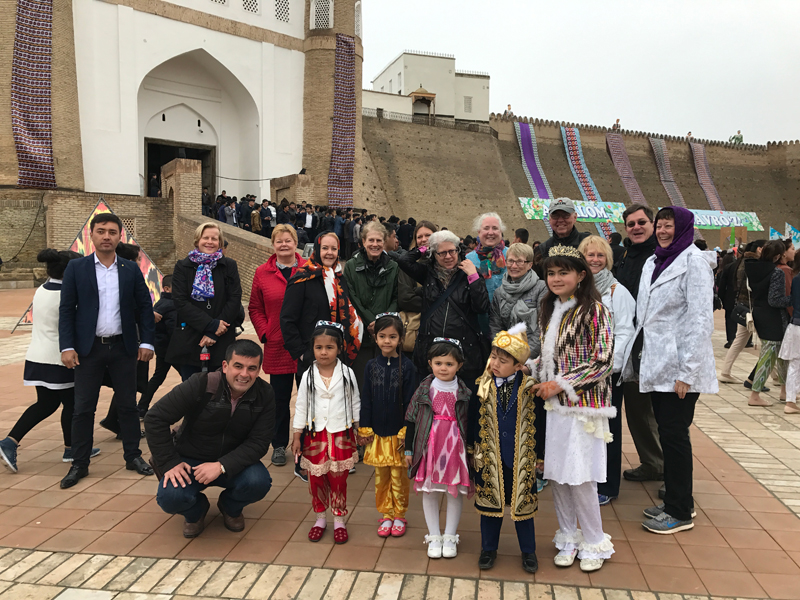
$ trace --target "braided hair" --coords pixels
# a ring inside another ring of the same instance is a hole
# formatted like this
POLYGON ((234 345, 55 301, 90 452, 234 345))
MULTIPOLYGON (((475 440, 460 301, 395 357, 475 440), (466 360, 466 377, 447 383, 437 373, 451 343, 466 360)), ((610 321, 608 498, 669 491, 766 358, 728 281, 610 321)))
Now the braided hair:
MULTIPOLYGON (((344 350, 344 339, 343 330, 338 328, 333 324, 320 321, 311 334, 311 343, 312 353, 316 338, 323 336, 329 336, 336 341, 338 351, 336 355, 341 355, 344 350)), ((354 420, 353 399, 355 392, 355 383, 348 375, 348 370, 340 359, 338 361, 341 369, 345 403, 345 421, 352 424, 354 420)), ((311 367, 311 372, 307 378, 307 387, 308 401, 306 419, 306 425, 313 434, 313 424, 315 417, 315 390, 313 369, 315 360, 311 367)))
POLYGON ((401 415, 404 416, 403 403, 403 384, 402 361, 403 356, 402 349, 402 345, 404 337, 404 325, 398 314, 385 313, 375 320, 374 333, 376 339, 379 332, 389 328, 394 328, 397 332, 399 336, 398 351, 398 385, 397 406, 401 415))

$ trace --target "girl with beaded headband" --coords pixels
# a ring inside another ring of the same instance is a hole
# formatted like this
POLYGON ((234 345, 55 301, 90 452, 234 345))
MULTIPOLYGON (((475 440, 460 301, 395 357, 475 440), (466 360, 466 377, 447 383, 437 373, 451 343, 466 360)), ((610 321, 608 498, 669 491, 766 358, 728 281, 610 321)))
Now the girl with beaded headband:
POLYGON ((406 463, 409 468, 409 477, 414 479, 415 491, 423 493, 422 505, 429 534, 424 537, 428 548, 427 553, 430 558, 452 558, 456 556, 459 537, 456 533, 461 514, 464 495, 470 498, 475 490, 469 476, 466 451, 468 440, 468 416, 471 392, 466 383, 456 374, 465 362, 460 340, 438 337, 433 339, 428 353, 429 363, 432 373, 424 379, 416 390, 406 413, 406 463), (447 516, 444 536, 440 531, 439 508, 441 494, 447 495, 447 516))
POLYGON ((409 492, 409 480, 405 469, 404 446, 406 430, 404 417, 417 384, 417 373, 412 361, 401 353, 405 329, 398 313, 382 313, 375 316, 374 333, 377 347, 381 354, 367 362, 364 373, 361 400, 360 425, 357 438, 360 445, 365 446, 364 463, 375 467, 375 485, 376 507, 382 515, 379 520, 378 537, 399 537, 404 535, 407 523, 404 517, 408 508, 409 492))
POLYGON ((326 510, 330 507, 334 517, 334 543, 341 544, 349 540, 344 520, 347 513, 346 502, 348 473, 358 459, 355 435, 360 411, 360 397, 353 371, 338 358, 344 348, 344 328, 339 322, 318 321, 310 339, 315 360, 303 375, 298 389, 293 426, 292 454, 300 459, 300 467, 308 471, 309 485, 313 508, 317 518, 308 535, 310 541, 316 542, 321 539, 327 526, 326 510))
POLYGON ((531 363, 532 376, 537 383, 530 389, 546 402, 544 476, 550 481, 559 525, 554 542, 559 551, 553 562, 560 567, 571 567, 577 555, 582 572, 597 571, 615 551, 610 537, 603 531, 596 483, 606 481, 606 443, 610 441, 609 420, 617 413, 612 403, 610 386, 613 362, 614 339, 610 316, 595 287, 593 275, 584 258, 575 248, 568 246, 552 247, 543 265, 549 290, 542 303, 540 314, 541 356, 531 363), (582 529, 576 528, 579 520, 582 529))

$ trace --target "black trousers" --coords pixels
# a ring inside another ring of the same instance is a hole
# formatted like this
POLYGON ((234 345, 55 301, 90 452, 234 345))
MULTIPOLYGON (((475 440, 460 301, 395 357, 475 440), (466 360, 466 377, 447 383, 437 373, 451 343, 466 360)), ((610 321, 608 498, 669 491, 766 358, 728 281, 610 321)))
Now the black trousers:
POLYGON ((72 447, 72 424, 75 392, 74 388, 54 390, 41 386, 36 386, 37 400, 33 405, 29 406, 16 422, 8 435, 18 442, 37 425, 49 417, 62 405, 61 424, 65 447, 72 447))
POLYGON ((598 493, 614 498, 619 496, 621 473, 622 447, 622 419, 623 387, 617 384, 620 378, 620 374, 612 374, 612 404, 617 410, 617 416, 609 420, 609 430, 613 437, 612 443, 607 444, 607 471, 606 482, 597 484, 598 493))
POLYGON ((737 332, 737 324, 733 317, 733 308, 729 309, 725 309, 725 317, 726 339, 727 342, 731 342, 735 339, 737 332))
POLYGON ((270 383, 274 391, 276 407, 275 414, 275 430, 272 442, 273 449, 278 448, 286 448, 289 443, 291 426, 290 417, 290 405, 291 397, 295 381, 299 384, 299 377, 294 373, 287 374, 269 374, 270 383))
MULTIPOLYGON (((481 533, 481 551, 497 551, 499 544, 499 540, 504 516, 492 517, 481 515, 480 521, 481 533)), ((516 531, 521 552, 526 554, 535 553, 536 547, 534 517, 520 521, 514 521, 516 531)), ((513 470, 502 463, 505 498, 505 505, 511 505, 513 470)))
POLYGON ((684 399, 680 399, 675 392, 652 392, 650 393, 664 457, 664 481, 666 489, 665 502, 665 510, 667 514, 679 520, 690 520, 693 506, 693 461, 689 427, 692 423, 696 404, 699 397, 699 393, 687 393, 684 399))
POLYGON ((165 380, 171 368, 175 368, 179 372, 177 367, 166 362, 165 357, 165 352, 156 355, 156 364, 154 373, 147 384, 147 388, 140 398, 137 408, 146 410, 148 409, 156 392, 165 380))
POLYGON ((194 374, 202 372, 202 367, 193 365, 182 365, 177 368, 184 383, 189 378, 194 374))
POLYGON ((80 364, 75 367, 75 404, 72 427, 74 466, 88 467, 93 440, 94 420, 100 389, 107 368, 110 374, 119 421, 125 461, 130 462, 141 455, 139 444, 141 433, 136 405, 136 389, 137 357, 128 355, 121 339, 111 344, 103 344, 97 339, 88 355, 79 357, 80 364))

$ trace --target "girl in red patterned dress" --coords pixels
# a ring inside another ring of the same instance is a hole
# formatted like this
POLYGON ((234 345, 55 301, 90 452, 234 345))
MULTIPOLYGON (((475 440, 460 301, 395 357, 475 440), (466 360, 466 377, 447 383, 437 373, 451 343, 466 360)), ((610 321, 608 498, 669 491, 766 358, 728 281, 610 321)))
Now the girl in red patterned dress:
POLYGON ((308 535, 310 541, 316 542, 320 540, 327 526, 326 512, 329 506, 334 516, 334 540, 338 545, 349 540, 344 521, 347 514, 346 501, 347 475, 358 459, 354 430, 358 428, 357 420, 360 412, 360 397, 353 371, 337 358, 344 348, 344 328, 340 323, 319 320, 312 334, 311 342, 315 360, 310 368, 304 373, 298 389, 293 428, 292 451, 295 457, 300 456, 300 466, 308 471, 312 505, 317 518, 308 535))

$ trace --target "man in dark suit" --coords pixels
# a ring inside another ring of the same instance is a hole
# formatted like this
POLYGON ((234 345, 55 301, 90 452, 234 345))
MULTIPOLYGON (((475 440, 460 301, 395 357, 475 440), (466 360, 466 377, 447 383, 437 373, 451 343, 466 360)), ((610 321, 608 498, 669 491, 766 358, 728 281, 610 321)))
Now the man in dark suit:
POLYGON ((93 438, 94 416, 104 373, 109 369, 117 402, 126 468, 144 475, 153 475, 153 469, 142 459, 139 447, 140 433, 136 400, 136 360, 149 361, 153 356, 155 325, 151 298, 140 269, 134 262, 117 257, 115 250, 121 238, 122 222, 112 212, 95 215, 90 224, 90 233, 95 252, 83 258, 72 261, 64 273, 59 316, 59 339, 62 361, 68 368, 75 369, 75 404, 72 427, 74 460, 67 475, 61 480, 61 488, 70 488, 87 475, 93 438))

